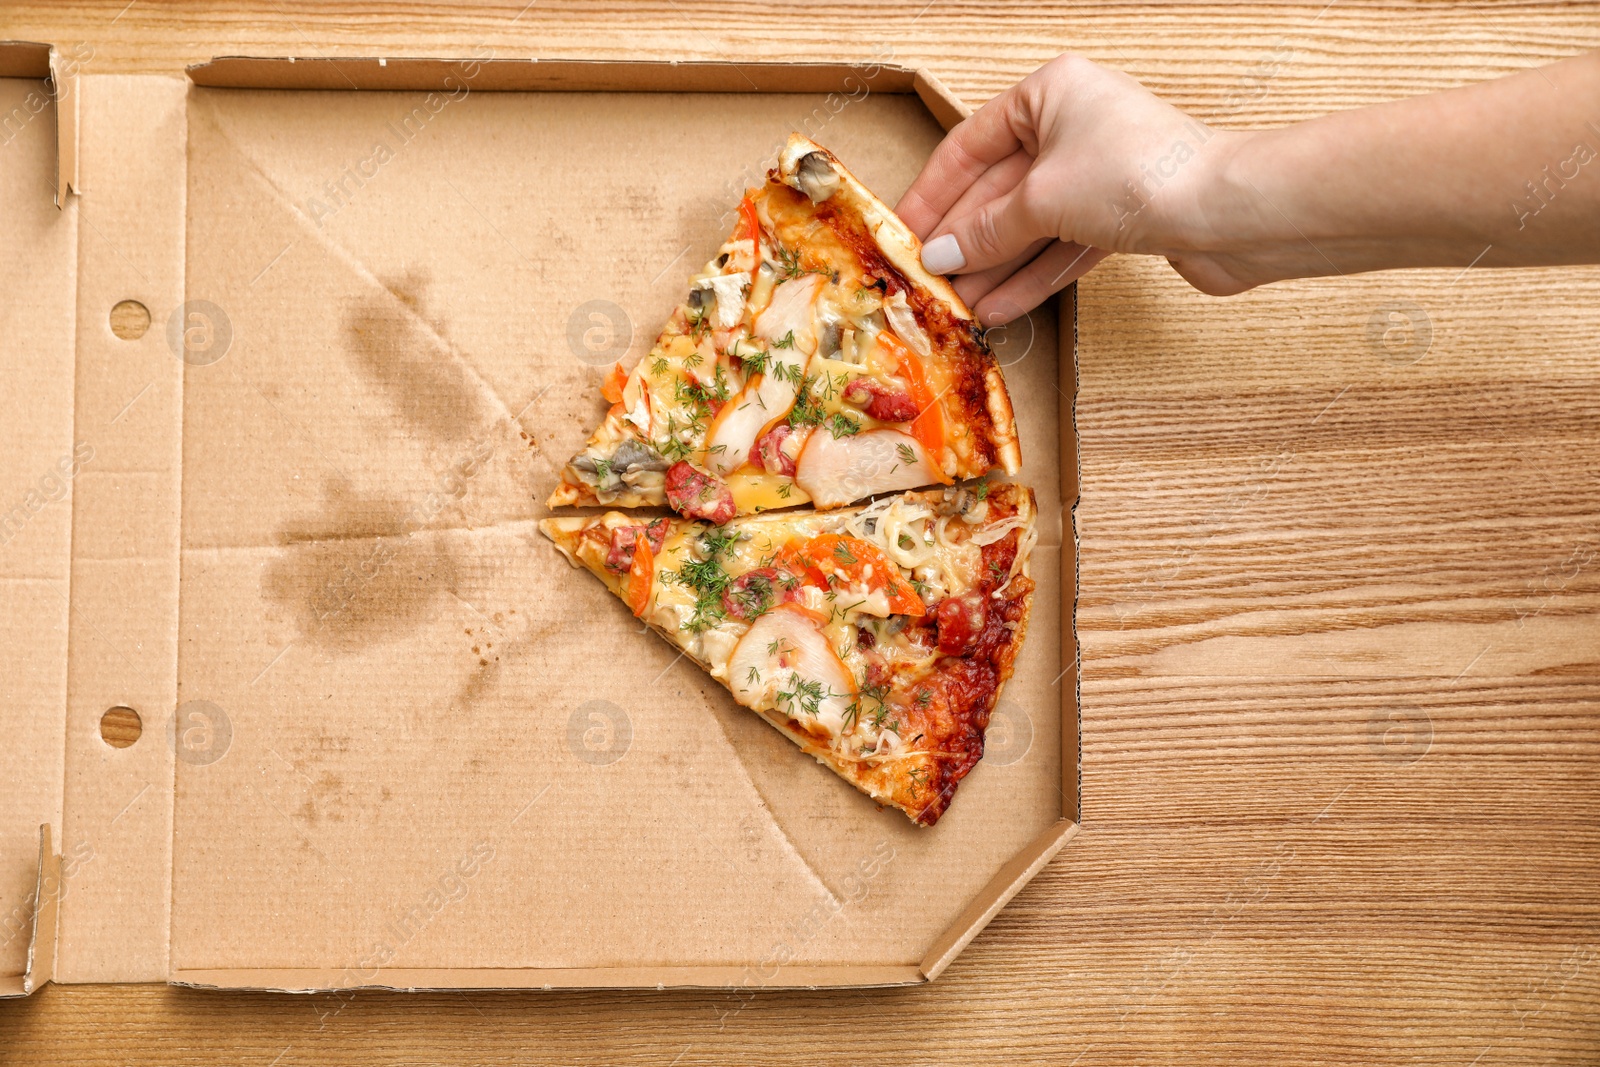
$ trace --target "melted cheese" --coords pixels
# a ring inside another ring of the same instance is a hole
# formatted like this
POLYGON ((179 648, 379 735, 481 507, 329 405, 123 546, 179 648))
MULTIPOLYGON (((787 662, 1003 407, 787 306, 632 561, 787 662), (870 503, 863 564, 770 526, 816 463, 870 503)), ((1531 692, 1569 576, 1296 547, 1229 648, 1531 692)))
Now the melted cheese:
MULTIPOLYGON (((826 589, 808 584, 797 587, 794 603, 776 605, 751 623, 723 616, 697 634, 686 628, 695 615, 696 592, 666 574, 702 557, 701 526, 683 526, 671 533, 656 557, 656 578, 646 619, 673 635, 748 707, 796 721, 805 732, 840 758, 873 762, 898 758, 916 750, 896 729, 896 713, 862 691, 871 663, 894 670, 903 682, 933 669, 938 649, 911 642, 904 633, 904 621, 893 618, 887 591, 860 585, 826 589), (793 647, 788 656, 778 655, 785 646, 766 647, 783 635, 793 647), (751 634, 765 635, 757 645, 745 642, 751 634), (861 630, 870 630, 873 638, 863 647, 861 630)), ((927 604, 973 587, 983 562, 976 540, 1015 527, 1015 519, 969 522, 927 501, 898 497, 846 512, 783 513, 744 519, 727 529, 740 535, 718 558, 730 579, 769 564, 784 544, 830 532, 867 539, 898 564, 900 553, 920 560, 914 568, 900 567, 900 577, 912 579, 927 604)), ((757 493, 764 479, 752 476, 738 491, 757 493)), ((1022 552, 1013 573, 1026 568, 1026 552, 1022 552)))
POLYGON ((791 507, 810 502, 810 497, 787 477, 752 471, 736 471, 725 478, 740 514, 750 514, 791 507))
POLYGON ((765 263, 751 284, 752 244, 748 239, 732 241, 690 283, 715 295, 700 324, 687 309, 672 321, 690 334, 667 331, 628 377, 620 419, 671 461, 686 457, 728 481, 741 515, 812 501, 832 508, 872 494, 931 484, 942 479, 914 439, 894 437, 894 448, 865 434, 890 428, 843 399, 849 382, 864 375, 887 382, 898 372, 898 363, 877 340, 889 311, 903 319, 910 313, 903 294, 887 299, 864 279, 854 255, 828 230, 810 225, 795 233, 792 219, 779 219, 778 243, 787 248, 806 247, 809 255, 837 267, 832 273, 796 269, 792 261, 765 263), (752 453, 756 439, 792 412, 803 383, 809 385, 808 424, 818 415, 830 429, 855 427, 861 439, 793 459, 808 469, 793 481, 764 473, 752 453), (732 356, 762 359, 764 372, 745 378, 732 356), (827 356, 820 350, 823 334, 828 336, 827 356))

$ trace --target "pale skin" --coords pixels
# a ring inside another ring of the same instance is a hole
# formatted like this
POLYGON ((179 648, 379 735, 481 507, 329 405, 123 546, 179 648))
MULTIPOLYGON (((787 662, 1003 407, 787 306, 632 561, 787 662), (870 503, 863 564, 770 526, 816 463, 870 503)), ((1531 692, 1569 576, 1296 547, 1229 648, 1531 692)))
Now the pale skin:
POLYGON ((1274 281, 1406 267, 1501 267, 1600 263, 1600 58, 1600 51, 1463 88, 1326 116, 1278 129, 1249 132, 1219 131, 1165 103, 1130 77, 1074 55, 1061 56, 996 97, 948 134, 896 209, 924 242, 923 263, 931 272, 948 274, 984 326, 1008 321, 1040 304, 1114 252, 1161 256, 1202 293, 1229 296, 1274 281))

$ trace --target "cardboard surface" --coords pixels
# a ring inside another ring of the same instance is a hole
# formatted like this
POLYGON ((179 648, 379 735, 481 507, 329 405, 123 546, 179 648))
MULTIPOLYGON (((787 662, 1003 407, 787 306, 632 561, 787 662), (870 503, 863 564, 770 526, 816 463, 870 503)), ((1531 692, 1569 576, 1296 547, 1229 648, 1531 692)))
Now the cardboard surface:
MULTIPOLYGON (((25 971, 34 909, 40 824, 61 827, 72 510, 74 348, 78 217, 52 206, 55 125, 49 85, 41 78, 0 77, 0 217, 5 220, 7 251, 0 262, 0 360, 6 385, 0 392, 0 598, 0 678, 5 679, 5 699, 0 701, 0 722, 9 750, 0 786, 0 975, 21 976, 25 971)), ((0 48, 0 58, 38 75, 49 68, 43 56, 32 69, 21 65, 28 50, 0 48)))
POLYGON ((140 76, 80 77, 79 233, 74 434, 93 455, 74 479, 63 843, 87 842, 94 858, 75 871, 71 893, 62 900, 58 976, 71 981, 159 980, 166 976, 173 753, 163 736, 175 706, 181 362, 173 357, 164 326, 183 299, 185 86, 178 79, 140 76), (115 706, 130 707, 142 717, 142 738, 130 748, 112 748, 100 736, 101 715, 115 706), (139 301, 153 317, 149 330, 135 340, 116 336, 108 312, 123 300, 139 301))
MULTIPOLYGON (((1041 516, 1033 623, 984 759, 933 831, 873 807, 646 632, 594 583, 581 582, 535 530, 546 492, 603 408, 598 383, 609 361, 645 352, 689 275, 720 243, 743 185, 757 181, 791 128, 819 139, 891 203, 916 172, 958 108, 930 77, 890 68, 852 93, 846 67, 763 70, 761 93, 711 87, 729 67, 488 63, 456 92, 187 88, 172 79, 82 77, 80 195, 57 213, 45 187, 31 210, 130 235, 126 265, 65 249, 28 322, 49 340, 77 400, 33 405, 40 457, 150 383, 106 433, 107 461, 78 477, 72 514, 28 558, 71 568, 71 603, 39 601, 64 646, 39 645, 59 674, 35 718, 67 725, 36 740, 18 798, 95 850, 62 902, 58 980, 145 980, 278 988, 592 985, 891 984, 934 975, 1071 834, 1076 807, 1075 649, 1068 626, 1075 555, 1063 562, 1062 488, 1075 489, 1075 447, 1063 438, 1058 326, 1048 313, 1009 328, 1000 345, 1041 516), (141 709, 146 737, 115 751, 98 738, 98 714, 120 702, 141 709), (105 312, 127 297, 150 306, 152 330, 136 343, 110 337, 105 312), (474 92, 480 83, 514 91, 564 65, 567 92, 474 92), (129 169, 114 137, 150 147, 145 164, 129 169), (692 92, 601 92, 651 82, 692 92), (78 319, 49 305, 76 288, 78 319)), ((7 908, 38 867, 22 860, 23 811, 3 823, 7 908)), ((198 68, 194 80, 284 84, 286 62, 198 68)), ((430 68, 394 62, 353 72, 413 86, 430 68)))

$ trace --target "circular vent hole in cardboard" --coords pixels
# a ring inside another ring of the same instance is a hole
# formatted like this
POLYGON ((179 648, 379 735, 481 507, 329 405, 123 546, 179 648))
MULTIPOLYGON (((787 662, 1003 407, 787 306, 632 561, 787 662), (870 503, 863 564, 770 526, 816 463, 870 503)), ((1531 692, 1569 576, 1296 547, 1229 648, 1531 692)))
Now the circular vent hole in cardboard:
POLYGON ((124 706, 116 706, 109 709, 103 714, 100 725, 100 732, 103 740, 109 745, 116 748, 127 748, 134 744, 142 734, 142 720, 134 709, 124 706))
POLYGON ((151 319, 148 309, 140 302, 133 300, 123 300, 112 307, 110 314, 110 325, 113 333, 118 337, 125 340, 137 340, 145 334, 149 327, 151 319))

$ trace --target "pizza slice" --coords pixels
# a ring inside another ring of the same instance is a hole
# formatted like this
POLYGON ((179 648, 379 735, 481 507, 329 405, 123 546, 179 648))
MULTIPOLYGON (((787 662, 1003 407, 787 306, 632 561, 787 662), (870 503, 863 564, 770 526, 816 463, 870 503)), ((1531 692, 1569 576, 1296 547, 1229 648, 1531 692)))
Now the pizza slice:
POLYGON ((733 696, 864 793, 931 827, 946 810, 957 786, 982 756, 989 717, 1024 640, 1034 586, 1027 567, 1037 537, 1033 491, 1009 482, 900 493, 860 506, 821 512, 808 509, 744 517, 720 525, 676 517, 646 518, 619 513, 543 519, 541 527, 573 565, 589 569, 638 616, 728 688, 733 696))
POLYGON ((602 390, 613 406, 584 449, 567 464, 548 505, 668 506, 680 514, 724 524, 735 515, 807 503, 826 510, 879 494, 1020 469, 1020 455, 1012 408, 999 367, 971 313, 946 279, 923 270, 917 237, 824 148, 794 134, 765 182, 742 198, 732 235, 691 285, 653 347, 631 370, 613 367, 602 390))

